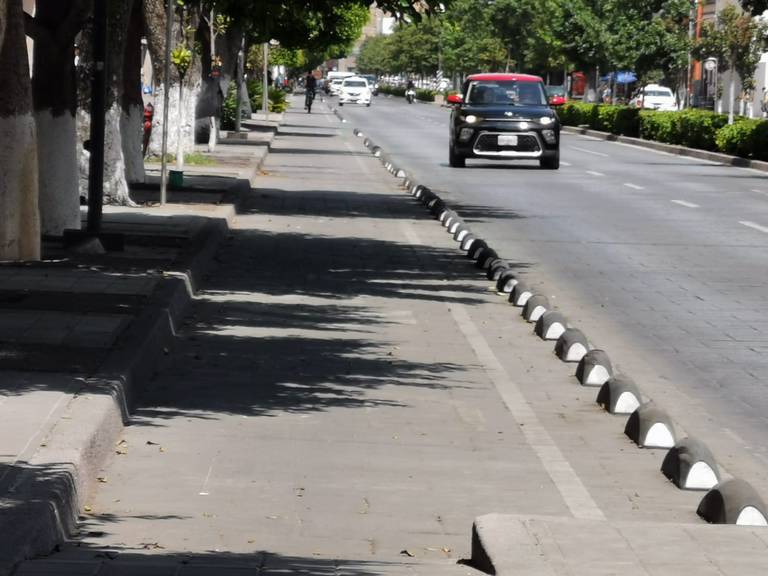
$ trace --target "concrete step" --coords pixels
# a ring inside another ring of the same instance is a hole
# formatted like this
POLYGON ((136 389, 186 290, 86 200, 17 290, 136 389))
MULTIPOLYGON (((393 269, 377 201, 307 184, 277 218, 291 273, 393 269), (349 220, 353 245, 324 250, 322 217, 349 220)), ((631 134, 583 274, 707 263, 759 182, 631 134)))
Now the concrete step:
POLYGON ((543 576, 580 575, 665 576, 684 574, 700 576, 753 576, 764 575, 768 566, 768 529, 728 525, 688 524, 649 522, 619 522, 558 517, 489 514, 477 518, 473 527, 472 564, 479 569, 500 576, 543 576))

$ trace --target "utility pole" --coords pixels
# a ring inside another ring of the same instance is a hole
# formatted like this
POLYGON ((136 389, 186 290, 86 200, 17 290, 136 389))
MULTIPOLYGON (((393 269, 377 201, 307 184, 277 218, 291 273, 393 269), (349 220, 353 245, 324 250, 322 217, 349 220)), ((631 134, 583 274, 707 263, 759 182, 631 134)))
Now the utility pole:
POLYGON ((169 107, 170 99, 171 65, 171 50, 173 19, 173 8, 174 2, 167 0, 166 26, 165 59, 164 66, 163 123, 161 153, 161 161, 160 204, 163 205, 167 202, 167 187, 168 173, 167 162, 169 107))
POLYGON ((689 23, 689 30, 688 32, 690 45, 688 50, 687 67, 686 82, 685 89, 684 108, 689 108, 691 104, 692 80, 692 56, 691 51, 692 45, 695 39, 695 35, 696 23, 698 15, 698 0, 691 0, 690 6, 689 23))
POLYGON ((268 121, 269 117, 269 102, 268 91, 269 87, 268 78, 268 70, 269 48, 268 42, 263 43, 263 107, 265 115, 265 120, 268 121))

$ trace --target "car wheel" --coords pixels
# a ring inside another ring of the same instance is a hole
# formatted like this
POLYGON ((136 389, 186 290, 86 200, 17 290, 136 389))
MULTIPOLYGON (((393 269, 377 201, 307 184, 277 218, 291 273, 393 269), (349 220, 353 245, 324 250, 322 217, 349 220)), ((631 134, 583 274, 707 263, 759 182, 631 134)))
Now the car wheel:
POLYGON ((456 168, 462 168, 466 166, 466 158, 455 151, 453 145, 449 145, 449 166, 456 168))
POLYGON ((339 106, 341 107, 345 104, 343 102, 339 102, 339 106))
POLYGON ((544 156, 540 158, 540 167, 544 169, 556 170, 559 169, 560 161, 560 156, 558 150, 557 152, 551 155, 544 156))
POLYGON ((372 106, 371 105, 371 103, 369 102, 365 105, 368 107, 372 106))

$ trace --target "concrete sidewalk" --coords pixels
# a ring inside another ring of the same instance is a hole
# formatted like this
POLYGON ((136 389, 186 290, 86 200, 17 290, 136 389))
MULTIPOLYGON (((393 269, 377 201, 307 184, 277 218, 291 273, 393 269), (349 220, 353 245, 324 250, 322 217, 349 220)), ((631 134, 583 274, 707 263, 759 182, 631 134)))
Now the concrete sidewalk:
POLYGON ((98 470, 114 447, 134 399, 134 390, 150 377, 189 305, 195 287, 202 281, 220 243, 226 238, 238 197, 250 188, 250 180, 256 176, 267 151, 232 146, 223 154, 210 154, 206 175, 190 166, 182 190, 169 190, 168 205, 158 206, 159 180, 149 164, 147 184, 132 190, 132 198, 141 205, 137 208, 104 207, 103 231, 124 236, 125 250, 101 255, 76 253, 54 239, 44 241, 42 262, 0 265, 0 490, 0 572, 24 557, 48 553, 75 529, 76 518, 98 481, 98 470))
MULTIPOLYGON (((217 267, 204 282, 154 375, 147 383, 95 491, 84 503, 76 537, 48 558, 20 564, 14 574, 359 574, 473 574, 467 560, 502 574, 616 574, 632 563, 633 574, 678 574, 691 566, 710 574, 759 574, 768 559, 768 540, 761 530, 704 525, 695 512, 702 493, 678 491, 659 471, 664 451, 638 449, 623 433, 624 419, 606 414, 594 401, 594 390, 577 385, 573 366, 558 361, 551 343, 541 341, 443 230, 380 164, 325 105, 309 116, 296 106, 287 113, 254 189, 243 196, 228 239, 216 256, 217 267), (472 521, 488 513, 510 514, 480 521, 482 554, 472 548, 472 521), (612 555, 606 564, 595 554, 605 537, 612 555), (684 565, 678 553, 710 552, 684 565), (629 535, 658 534, 670 537, 632 541, 629 535), (578 541, 594 548, 566 545, 578 541)), ((474 205, 469 223, 486 217, 485 207, 474 205)), ((535 263, 513 262, 522 273, 535 263)))

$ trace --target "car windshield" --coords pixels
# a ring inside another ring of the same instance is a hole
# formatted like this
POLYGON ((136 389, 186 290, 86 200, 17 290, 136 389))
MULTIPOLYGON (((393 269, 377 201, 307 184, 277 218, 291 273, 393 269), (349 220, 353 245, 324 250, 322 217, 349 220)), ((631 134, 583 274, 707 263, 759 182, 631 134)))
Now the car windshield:
POLYGON ((345 81, 344 83, 344 87, 352 87, 363 88, 367 86, 366 82, 361 80, 357 80, 355 81, 345 81))
POLYGON ((563 96, 565 95, 565 91, 563 87, 559 86, 547 86, 546 90, 549 96, 563 96))
POLYGON ((519 82, 515 80, 480 80, 470 82, 465 101, 470 105, 547 105, 547 99, 542 85, 538 82, 533 81, 519 82))
POLYGON ((645 91, 645 96, 658 97, 672 97, 672 95, 671 91, 667 90, 649 90, 645 91))

